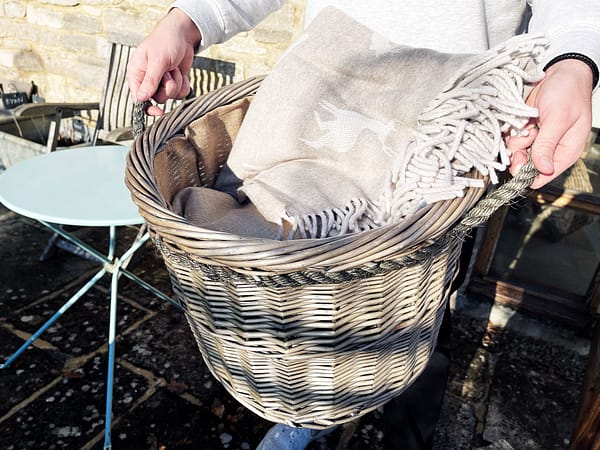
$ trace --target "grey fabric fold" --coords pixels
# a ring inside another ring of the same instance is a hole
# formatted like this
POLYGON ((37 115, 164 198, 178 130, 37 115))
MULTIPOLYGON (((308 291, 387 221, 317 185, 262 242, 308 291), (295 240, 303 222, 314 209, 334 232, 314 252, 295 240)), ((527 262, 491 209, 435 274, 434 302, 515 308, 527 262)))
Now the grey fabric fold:
POLYGON ((267 221, 256 211, 256 207, 251 202, 240 203, 230 195, 215 189, 198 187, 188 187, 179 192, 173 201, 173 210, 190 222, 211 230, 243 236, 249 236, 268 239, 277 239, 280 233, 277 225, 267 221))

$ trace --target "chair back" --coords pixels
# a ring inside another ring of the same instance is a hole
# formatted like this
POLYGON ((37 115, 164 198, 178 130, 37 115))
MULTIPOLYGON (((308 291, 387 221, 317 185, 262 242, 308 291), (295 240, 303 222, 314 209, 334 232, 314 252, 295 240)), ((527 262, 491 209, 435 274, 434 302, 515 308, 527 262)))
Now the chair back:
POLYGON ((235 71, 235 63, 200 56, 196 56, 193 61, 190 76, 191 93, 195 97, 231 83, 233 82, 235 71))
POLYGON ((105 135, 114 130, 130 126, 132 119, 132 102, 130 93, 126 78, 127 65, 135 47, 118 43, 112 43, 108 63, 106 69, 105 83, 100 104, 99 114, 93 140, 95 145, 97 138, 102 139, 105 135))

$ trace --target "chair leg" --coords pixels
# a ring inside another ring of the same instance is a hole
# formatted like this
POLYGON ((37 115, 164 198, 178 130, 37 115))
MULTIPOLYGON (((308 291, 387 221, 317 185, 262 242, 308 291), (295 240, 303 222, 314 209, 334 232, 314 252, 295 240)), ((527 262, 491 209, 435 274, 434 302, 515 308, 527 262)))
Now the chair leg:
POLYGON ((60 123, 62 119, 62 115, 63 113, 62 109, 58 108, 55 113, 54 117, 50 123, 50 128, 47 143, 47 151, 50 152, 54 151, 57 147, 60 130, 60 123))
POLYGON ((586 371, 578 414, 572 432, 570 450, 579 450, 596 449, 600 448, 600 324, 597 323, 592 340, 586 371))

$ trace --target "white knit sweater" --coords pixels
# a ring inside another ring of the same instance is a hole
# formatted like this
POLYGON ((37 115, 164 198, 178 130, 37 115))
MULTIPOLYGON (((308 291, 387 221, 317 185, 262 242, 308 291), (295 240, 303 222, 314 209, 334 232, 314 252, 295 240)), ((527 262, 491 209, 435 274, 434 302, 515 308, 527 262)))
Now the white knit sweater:
MULTIPOLYGON (((600 67, 600 3, 595 0, 403 0, 306 0, 306 25, 310 22, 320 10, 329 5, 334 6, 370 28, 377 31, 396 43, 454 53, 471 53, 483 51, 515 35, 526 31, 545 34, 550 39, 550 48, 542 65, 554 57, 565 53, 574 52, 585 54, 600 67)), ((286 0, 176 0, 172 6, 184 10, 197 25, 202 35, 201 49, 225 41, 240 32, 249 30, 269 14, 282 6, 286 0)))

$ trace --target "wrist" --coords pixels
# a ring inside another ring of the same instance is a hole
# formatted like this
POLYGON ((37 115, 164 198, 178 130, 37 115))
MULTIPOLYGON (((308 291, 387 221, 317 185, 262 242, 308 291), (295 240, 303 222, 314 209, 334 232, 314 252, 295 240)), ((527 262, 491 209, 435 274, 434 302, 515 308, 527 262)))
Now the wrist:
POLYGON ((201 33, 193 20, 188 15, 186 12, 179 8, 173 7, 167 14, 166 18, 169 22, 169 26, 179 31, 186 42, 190 44, 195 49, 199 47, 202 39, 201 33))
POLYGON ((599 79, 599 71, 598 67, 592 59, 580 53, 565 53, 554 58, 547 63, 543 70, 548 73, 558 69, 559 67, 568 65, 569 69, 589 76, 592 89, 594 89, 598 83, 599 79))

